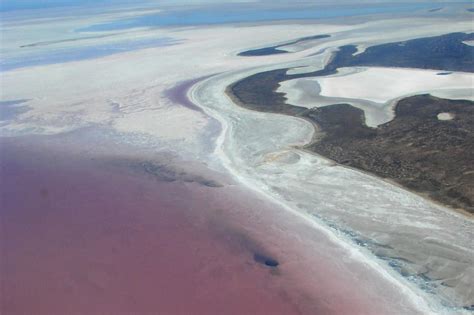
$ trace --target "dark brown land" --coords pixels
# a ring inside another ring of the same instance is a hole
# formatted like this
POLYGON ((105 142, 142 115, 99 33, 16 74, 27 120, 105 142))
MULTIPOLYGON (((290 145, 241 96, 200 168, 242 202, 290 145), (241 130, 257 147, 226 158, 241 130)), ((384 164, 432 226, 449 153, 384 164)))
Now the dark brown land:
MULTIPOLYGON (((323 134, 305 148, 315 152, 338 163, 366 171, 387 179, 393 180, 407 188, 427 196, 448 206, 474 213, 474 102, 463 100, 450 100, 438 98, 428 95, 420 95, 403 99, 395 107, 396 117, 391 121, 376 128, 371 128, 366 125, 363 111, 348 104, 337 104, 320 108, 308 109, 296 106, 278 104, 267 112, 276 112, 304 118, 316 125, 323 134), (444 112, 448 112, 455 116, 452 120, 438 120, 437 115, 444 112)), ((234 100, 239 104, 243 104, 233 95, 234 100)), ((226 91, 231 94, 231 88, 226 91)), ((262 107, 258 109, 264 111, 262 107)))
POLYGON ((448 206, 474 213, 474 102, 461 100, 447 100, 425 95, 409 97, 400 101, 395 108, 395 119, 374 129, 367 127, 363 111, 347 104, 337 104, 317 109, 311 109, 287 104, 284 94, 276 92, 280 82, 291 79, 329 75, 335 73, 339 67, 354 66, 377 66, 408 67, 449 71, 474 72, 473 48, 461 42, 473 37, 473 34, 453 33, 440 36, 386 44, 370 47, 362 54, 354 55, 355 46, 342 46, 324 69, 309 73, 293 75, 286 75, 287 69, 281 69, 258 73, 243 79, 229 86, 226 92, 238 105, 249 109, 266 112, 281 113, 304 118, 316 125, 324 133, 306 148, 342 164, 357 168, 394 181, 414 191, 430 197, 448 206), (446 121, 439 120, 436 115, 443 112, 448 112, 454 115, 454 119, 446 121))
POLYGON ((288 51, 282 50, 279 49, 279 48, 287 45, 291 45, 303 42, 321 39, 330 37, 330 35, 316 35, 314 36, 310 36, 297 39, 292 41, 277 45, 263 48, 244 51, 238 54, 240 56, 265 56, 277 54, 283 54, 288 53, 288 51))
POLYGON ((304 115, 319 126, 324 133, 322 139, 307 146, 307 148, 339 163, 373 173, 381 177, 393 180, 410 189, 428 196, 447 205, 474 213, 474 102, 469 101, 440 99, 429 95, 420 95, 403 99, 395 107, 396 118, 374 129, 366 126, 363 111, 347 104, 339 104, 312 110, 304 115), (439 120, 436 115, 447 111, 455 116, 452 120, 439 120))

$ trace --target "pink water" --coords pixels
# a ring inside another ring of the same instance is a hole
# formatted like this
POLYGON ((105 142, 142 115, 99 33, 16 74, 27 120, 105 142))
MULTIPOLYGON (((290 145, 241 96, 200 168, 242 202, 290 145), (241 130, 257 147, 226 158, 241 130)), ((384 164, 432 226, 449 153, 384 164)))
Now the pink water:
POLYGON ((322 235, 314 234, 312 229, 291 220, 291 215, 262 199, 234 185, 217 188, 179 181, 164 182, 120 166, 109 166, 98 160, 83 156, 56 152, 52 149, 22 144, 22 139, 1 139, 1 274, 1 314, 257 314, 397 314, 399 310, 411 310, 394 289, 376 276, 371 276, 370 269, 337 254, 344 252, 322 235), (253 260, 255 252, 277 259, 280 265, 274 269, 253 260))

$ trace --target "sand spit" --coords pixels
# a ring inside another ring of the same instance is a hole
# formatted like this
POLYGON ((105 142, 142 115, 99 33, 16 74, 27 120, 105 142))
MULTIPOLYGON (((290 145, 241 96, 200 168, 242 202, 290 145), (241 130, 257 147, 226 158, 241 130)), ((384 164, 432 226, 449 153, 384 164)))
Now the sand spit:
MULTIPOLYGON (((472 275, 472 269, 470 241, 472 237, 473 223, 464 217, 436 205, 402 189, 378 179, 347 168, 337 166, 323 158, 294 148, 312 141, 314 128, 301 119, 280 115, 259 113, 238 107, 224 94, 228 85, 254 73, 272 69, 268 67, 218 76, 204 81, 196 85, 190 95, 193 101, 202 106, 208 113, 217 118, 226 126, 218 144, 216 151, 232 173, 244 183, 286 205, 293 213, 330 227, 333 232, 371 251, 385 267, 400 272, 410 282, 430 292, 436 292, 436 299, 441 298, 442 304, 454 306, 452 310, 437 311, 443 313, 458 312, 457 306, 468 305, 473 297, 468 285, 472 275), (283 159, 273 159, 268 157, 277 155, 281 152, 290 152, 299 158, 283 159), (449 279, 450 286, 439 285, 441 281, 432 279, 449 279), (437 236, 432 236, 433 229, 437 230, 437 236), (440 264, 447 267, 443 269, 437 268, 440 264), (418 239, 414 244, 411 239, 418 239)), ((286 64, 278 67, 284 68, 292 65, 286 64)))

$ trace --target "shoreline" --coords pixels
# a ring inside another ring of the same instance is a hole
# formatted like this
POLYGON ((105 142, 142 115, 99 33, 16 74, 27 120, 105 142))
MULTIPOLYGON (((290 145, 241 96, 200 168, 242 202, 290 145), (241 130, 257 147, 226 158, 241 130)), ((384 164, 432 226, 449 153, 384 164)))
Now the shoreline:
MULTIPOLYGON (((332 162, 339 166, 360 172, 375 177, 388 183, 393 184, 402 189, 419 196, 435 204, 449 209, 466 217, 467 218, 474 219, 474 213, 462 208, 455 207, 451 204, 442 202, 430 196, 429 192, 418 191, 410 188, 402 184, 391 178, 380 176, 370 170, 366 170, 353 166, 343 164, 319 152, 311 150, 310 147, 319 143, 324 137, 324 131, 318 123, 307 117, 303 116, 280 112, 274 112, 270 111, 265 113, 290 116, 295 118, 299 118, 304 120, 312 125, 314 129, 314 133, 311 141, 304 145, 297 148, 311 154, 313 154, 332 162)), ((253 109, 245 105, 233 94, 231 84, 226 90, 226 94, 232 101, 232 102, 241 107, 256 112, 265 112, 258 109, 253 109)), ((398 101, 391 107, 394 109, 398 103, 398 101)), ((308 109, 309 112, 312 109, 308 109)))
MULTIPOLYGON (((241 182, 250 189, 279 205, 295 217, 302 220, 312 228, 321 231, 335 242, 344 247, 353 255, 356 255, 358 260, 369 265, 386 280, 399 287, 405 292, 411 292, 408 295, 416 305, 424 305, 420 311, 427 314, 435 313, 444 314, 452 314, 451 312, 464 311, 460 309, 433 310, 435 308, 441 307, 438 299, 433 300, 432 296, 418 286, 390 268, 388 268, 384 265, 382 260, 377 259, 372 251, 363 252, 367 249, 359 247, 351 240, 330 228, 326 223, 310 214, 293 209, 290 205, 263 190, 262 187, 251 182, 244 178, 230 165, 231 163, 226 154, 222 149, 228 130, 227 121, 218 114, 214 115, 213 111, 202 105, 192 96, 193 90, 198 89, 197 85, 204 82, 200 82, 189 90, 188 96, 192 102, 203 108, 204 112, 220 122, 223 127, 220 135, 216 144, 216 150, 226 168, 235 179, 241 182), (418 293, 414 294, 414 291, 422 290, 423 296, 418 293)), ((294 116, 293 118, 300 119, 315 126, 313 122, 303 117, 294 116)), ((289 116, 285 114, 276 112, 270 114, 289 116)), ((259 111, 254 110, 243 107, 247 110, 259 113, 259 111)), ((312 138, 317 137, 317 132, 313 132, 312 138)), ((299 147, 295 147, 299 150, 307 151, 299 147)), ((225 95, 232 100, 232 95, 225 95)), ((330 161, 336 164, 336 162, 330 161)), ((447 214, 452 215, 452 213, 447 214)))
MULTIPOLYGON (((370 176, 373 176, 380 180, 396 186, 410 193, 417 195, 434 204, 443 208, 447 208, 452 211, 470 219, 474 219, 474 213, 461 208, 456 208, 449 204, 441 202, 429 196, 429 193, 425 193, 411 189, 396 181, 390 178, 384 178, 370 171, 364 170, 353 166, 342 164, 328 157, 310 149, 308 147, 317 143, 325 136, 321 128, 315 121, 303 116, 293 116, 286 113, 276 112, 267 112, 267 113, 279 115, 290 116, 295 118, 299 118, 311 124, 314 128, 314 132, 311 141, 301 146, 296 146, 296 148, 310 154, 316 155, 321 158, 333 163, 338 166, 360 172, 370 176)), ((242 103, 231 91, 231 86, 228 86, 225 93, 235 104, 250 111, 263 112, 259 110, 250 108, 242 103)), ((391 108, 394 109, 397 103, 396 101, 391 108)))
MULTIPOLYGON (((250 185, 254 190, 258 191, 264 195, 269 197, 285 205, 288 203, 289 199, 283 200, 266 186, 270 184, 264 181, 262 182, 257 179, 247 178, 246 173, 246 162, 242 165, 234 165, 237 161, 233 161, 233 157, 227 157, 227 153, 223 150, 223 143, 226 141, 236 142, 231 140, 235 137, 235 133, 238 133, 238 128, 236 128, 236 125, 241 125, 240 120, 247 116, 252 117, 253 113, 260 113, 254 116, 256 120, 260 120, 267 116, 268 113, 252 110, 245 107, 235 106, 234 102, 232 101, 231 96, 224 93, 222 93, 222 96, 210 96, 215 94, 208 94, 211 93, 218 93, 218 89, 223 91, 229 87, 230 83, 245 77, 255 72, 253 71, 259 71, 256 69, 250 69, 245 72, 239 72, 233 75, 220 75, 215 78, 210 78, 206 80, 195 85, 188 94, 188 96, 191 100, 199 105, 204 108, 206 113, 211 116, 219 120, 223 126, 226 126, 223 131, 217 142, 217 146, 215 151, 227 165, 226 168, 230 169, 230 170, 234 175, 237 178, 244 181, 246 185, 250 185), (245 168, 239 171, 238 169, 234 170, 235 166, 236 168, 243 167, 245 168), (219 87, 214 87, 214 84, 218 84, 219 87), (229 122, 226 120, 230 118, 229 122), (212 84, 213 88, 210 88, 212 84), (220 104, 217 106, 214 104, 220 104), (233 126, 227 126, 229 124, 233 126), (202 92, 205 90, 207 92, 202 92), (229 138, 229 134, 231 135, 229 138)), ((417 201, 417 199, 422 199, 422 198, 416 198, 417 195, 409 193, 407 198, 414 198, 413 201, 409 201, 410 205, 413 202, 413 206, 420 207, 421 213, 425 213, 429 215, 437 215, 441 214, 440 218, 445 217, 448 219, 447 222, 457 222, 461 220, 463 221, 466 219, 465 216, 461 215, 456 212, 452 212, 442 207, 438 207, 434 202, 428 201, 424 198, 423 201, 417 201)), ((415 259, 413 263, 411 260, 410 255, 416 253, 410 251, 414 248, 410 247, 404 248, 404 246, 398 247, 401 243, 402 239, 393 238, 394 246, 396 246, 393 251, 391 249, 392 254, 386 257, 405 257, 409 263, 409 265, 415 264, 414 267, 419 270, 424 265, 416 265, 420 262, 415 259), (399 249, 402 250, 410 250, 406 253, 396 251, 399 249)), ((469 305, 456 302, 457 296, 452 296, 447 299, 450 293, 449 292, 447 296, 442 293, 440 295, 436 294, 436 299, 439 303, 440 300, 447 305, 451 305, 449 308, 451 311, 456 310, 462 313, 463 305, 469 305), (451 300, 452 297, 455 300, 451 300)), ((395 269, 398 278, 400 275, 398 270, 393 267, 388 267, 387 260, 379 256, 379 249, 371 248, 370 251, 371 252, 370 256, 373 257, 374 253, 379 260, 378 263, 383 266, 384 270, 390 270, 391 273, 395 269)), ((356 231, 363 232, 359 235, 363 237, 368 235, 363 231, 370 232, 372 228, 367 226, 368 230, 357 230, 358 221, 354 221, 354 225, 349 224, 339 225, 337 228, 344 228, 344 226, 352 229, 357 228, 352 231, 356 231)), ((290 116, 280 113, 271 113, 277 115, 271 115, 267 117, 271 121, 275 119, 270 119, 270 117, 291 117, 292 119, 305 121, 305 125, 308 121, 304 119, 301 119, 305 117, 296 117, 290 116)), ((428 283, 435 283, 435 280, 427 280, 426 279, 427 283, 420 283, 426 280, 421 279, 415 281, 417 289, 423 288, 426 285, 431 285, 428 283)), ((297 209, 293 209, 294 203, 290 202, 292 210, 298 213, 302 211, 306 212, 305 216, 308 215, 313 215, 312 211, 307 212, 310 209, 302 210, 305 208, 297 209)), ((408 230, 407 228, 407 233, 421 233, 420 236, 425 234, 425 231, 421 231, 413 230, 410 226, 408 230)), ((395 195, 404 194, 409 191, 403 189, 394 190, 395 195)), ((380 181, 387 184, 387 188, 384 185, 382 189, 391 189, 388 187, 398 188, 398 185, 392 185, 388 186, 388 181, 380 181)), ((404 213, 406 206, 406 201, 401 201, 401 207, 400 212, 404 213)), ((290 146, 293 148, 299 148, 296 150, 301 150, 301 146, 305 144, 299 141, 297 142, 302 144, 290 146)), ((281 145, 278 141, 278 147, 270 150, 276 150, 278 151, 282 149, 280 146, 284 147, 286 146, 283 142, 281 145)), ((262 152, 267 152, 268 148, 258 146, 257 150, 262 154, 261 150, 265 150, 262 152)), ((314 128, 308 126, 308 131, 311 130, 311 138, 314 138, 315 134, 314 132, 314 128)), ((330 172, 342 173, 341 175, 345 176, 341 169, 350 169, 348 168, 339 168, 339 171, 335 170, 330 172)), ((340 235, 340 231, 337 229, 336 230, 330 229, 329 233, 335 233, 340 235)), ((444 245, 444 241, 442 247, 442 251, 451 247, 449 244, 444 245)), ((327 222, 320 222, 323 226, 327 227, 328 223, 335 222, 330 220, 327 222)), ((430 250, 434 243, 432 244, 426 244, 426 251, 430 250)), ((378 177, 372 175, 364 174, 365 176, 379 180, 378 177)), ((326 209, 321 209, 321 218, 325 218, 325 210, 326 209)), ((443 237, 451 234, 447 231, 442 230, 443 237)), ((352 244, 356 244, 360 240, 348 240, 352 244)), ((305 217, 305 218, 313 221, 318 218, 312 217, 305 217)), ((242 159, 238 152, 236 152, 238 160, 242 159)), ((350 216, 350 218, 355 220, 359 220, 359 218, 350 216)), ((437 279, 436 271, 433 275, 433 279, 437 279)), ((231 144, 231 148, 239 143, 239 142, 231 144)), ((460 242, 457 246, 461 245, 464 242, 461 239, 460 242)), ((440 263, 445 260, 441 257, 439 259, 440 263)), ((449 262, 449 264, 453 263, 455 266, 457 262, 453 262, 449 262)), ((402 263, 401 268, 406 268, 402 266, 406 263, 400 262, 402 263)), ((363 174, 361 171, 357 171, 358 174, 363 174)), ((439 228, 443 229, 446 227, 439 226, 439 228)), ((412 277, 417 277, 415 272, 412 277)), ((310 156, 320 156, 318 155, 312 154, 310 156)), ((438 251, 438 249, 432 248, 432 250, 438 251)), ((438 261, 438 258, 434 258, 434 261, 438 261)), ((381 222, 383 227, 385 223, 381 222)), ((408 268, 412 268, 413 267, 405 266, 408 268)), ((284 119, 276 119, 279 121, 284 119)), ((310 141, 309 137, 306 141, 310 141)), ((315 182, 320 184, 318 180, 315 182)), ((381 243, 385 244, 385 240, 381 243)), ((464 254, 459 254, 463 257, 464 254)), ((463 299, 462 294, 460 299, 463 299)), ((414 283, 410 281, 411 285, 414 283)), ((354 181, 357 181, 354 177, 354 181)), ((404 196, 402 200, 405 200, 404 196)), ((326 218, 332 218, 330 216, 326 218)), ((355 248, 359 248, 356 245, 355 248)), ((263 136, 267 134, 262 134, 263 136)), ((343 229, 342 232, 345 233, 343 229)), ((327 166, 323 166, 324 168, 327 166)), ((374 231, 370 233, 374 233, 374 231)), ((410 274, 410 270, 408 274, 410 274)), ((383 211, 382 209, 379 210, 383 211)))
MULTIPOLYGON (((389 151, 383 152, 374 152, 375 156, 369 154, 350 142, 352 138, 370 149, 370 137, 382 134, 383 128, 394 125, 402 120, 396 114, 396 109, 409 100, 416 100, 420 95, 400 99, 393 105, 394 119, 376 128, 369 128, 365 123, 364 112, 349 104, 337 104, 314 108, 310 108, 289 104, 285 94, 279 91, 280 83, 284 81, 309 77, 315 78, 336 73, 341 67, 352 66, 388 66, 396 68, 418 65, 422 68, 442 68, 442 57, 451 53, 451 49, 460 53, 462 58, 451 64, 450 69, 472 72, 473 66, 472 61, 466 59, 474 49, 466 45, 456 45, 462 40, 473 37, 474 33, 463 33, 459 32, 437 36, 408 40, 402 49, 397 42, 370 47, 360 54, 352 55, 355 50, 353 45, 341 46, 337 52, 333 53, 322 69, 302 74, 287 74, 288 68, 282 68, 258 72, 231 83, 225 90, 226 95, 238 106, 251 110, 270 113, 277 113, 305 119, 311 123, 315 129, 323 132, 322 137, 306 145, 307 148, 340 164, 348 164, 358 169, 370 172, 376 176, 383 175, 398 182, 410 191, 414 190, 418 192, 430 194, 430 199, 452 208, 459 208, 466 212, 474 212, 473 199, 469 194, 469 186, 466 192, 455 190, 451 187, 444 187, 453 180, 446 177, 437 178, 439 172, 449 169, 449 162, 442 167, 436 157, 424 156, 422 167, 412 161, 415 157, 408 155, 395 155, 389 151), (420 55, 412 55, 421 48, 422 55, 426 45, 439 46, 443 47, 445 40, 452 44, 449 48, 445 48, 430 59, 427 66, 420 55), (391 161, 396 157, 396 162, 413 169, 417 177, 410 179, 403 168, 401 173, 395 172, 393 162, 386 162, 376 155, 384 155, 391 161), (410 58, 393 61, 389 60, 382 54, 395 47, 410 58), (431 169, 430 175, 425 179, 423 168, 431 169), (323 119, 330 119, 337 127, 332 127, 323 119), (337 117, 332 111, 340 111, 343 117, 337 117), (342 125, 347 125, 351 131, 345 131, 342 125), (344 105, 348 105, 346 109, 338 108, 344 105), (342 149, 346 153, 337 153, 342 149), (325 118, 318 118, 325 113, 325 118), (346 143, 350 148, 343 147, 346 143), (364 118, 360 121, 358 115, 364 118)), ((429 139, 430 133, 419 132, 413 141, 429 139)), ((385 134, 376 140, 390 142, 392 134, 385 134)), ((458 104, 469 101, 456 100, 446 100, 445 103, 458 104)), ((466 168, 469 163, 464 158, 462 166, 466 168)), ((420 119, 420 126, 430 123, 426 121, 420 119)), ((441 98, 430 97, 435 100, 441 104, 441 98)), ((454 137, 455 132, 454 128, 448 129, 454 137)), ((407 123, 403 122, 399 128, 403 128, 403 124, 410 124, 406 118, 407 123)), ((439 124, 435 126, 446 128, 446 125, 439 124)), ((397 134, 396 126, 391 132, 397 134)), ((428 149, 418 148, 424 153, 428 149)), ((449 108, 448 104, 438 106, 449 108)), ((457 124, 465 124, 463 119, 457 124)), ((461 150, 458 144, 457 151, 461 150)))

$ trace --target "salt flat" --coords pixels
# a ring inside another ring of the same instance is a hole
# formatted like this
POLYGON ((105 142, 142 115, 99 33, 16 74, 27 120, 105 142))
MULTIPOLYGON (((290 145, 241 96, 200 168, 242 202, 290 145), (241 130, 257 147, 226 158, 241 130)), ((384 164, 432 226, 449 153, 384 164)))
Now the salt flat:
MULTIPOLYGON (((53 134, 95 125, 107 125, 121 132, 170 143, 178 139, 183 144, 182 149, 196 154, 202 146, 198 135, 209 118, 202 114, 172 103, 164 96, 165 92, 179 82, 242 67, 251 67, 289 60, 295 56, 281 56, 264 59, 254 58, 243 59, 234 54, 242 47, 254 45, 263 41, 272 42, 284 38, 291 39, 325 31, 336 31, 349 28, 345 26, 329 26, 319 25, 311 27, 271 25, 259 27, 225 27, 181 28, 169 30, 155 30, 146 32, 181 40, 180 44, 112 55, 97 59, 23 68, 2 73, 2 99, 9 100, 26 99, 29 111, 3 124, 0 128, 3 134, 19 134, 30 133, 53 134)), ((17 32, 24 31, 22 26, 17 32)))
MULTIPOLYGON (((278 91, 284 93, 288 104, 311 108, 325 106, 337 103, 348 103, 365 111, 367 126, 375 127, 393 119, 393 106, 400 99, 412 95, 429 93, 435 96, 453 99, 464 99, 473 100, 472 87, 474 83, 474 75, 470 73, 455 72, 445 75, 437 75, 443 71, 400 68, 370 67, 340 68, 337 74, 328 76, 309 78, 304 78, 285 81, 280 84, 278 91)), ((319 59, 327 60, 326 56, 322 54, 319 59)), ((300 68, 294 68, 292 74, 300 68)))
POLYGON ((320 86, 322 96, 359 99, 367 100, 379 103, 384 103, 396 98, 409 95, 428 93, 432 91, 451 89, 470 89, 474 84, 474 75, 470 73, 460 73, 454 72, 447 75, 437 75, 442 71, 432 70, 425 70, 376 67, 368 68, 353 68, 343 74, 315 79, 320 86))

